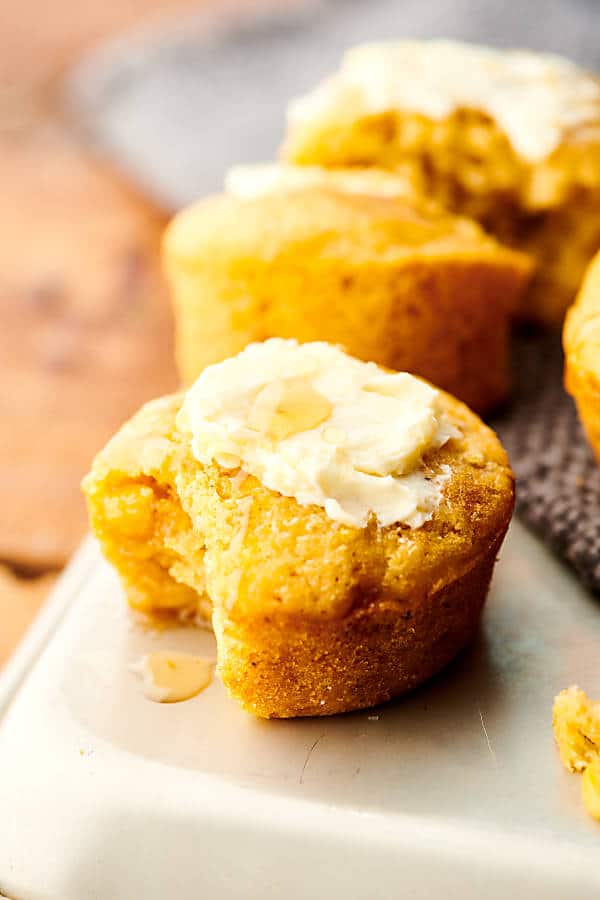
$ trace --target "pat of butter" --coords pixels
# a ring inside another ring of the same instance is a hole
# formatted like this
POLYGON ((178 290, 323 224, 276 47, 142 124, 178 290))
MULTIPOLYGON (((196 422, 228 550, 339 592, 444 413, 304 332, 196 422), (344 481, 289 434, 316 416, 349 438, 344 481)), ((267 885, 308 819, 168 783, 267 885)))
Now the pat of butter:
POLYGON ((214 662, 191 654, 176 652, 156 652, 142 657, 138 662, 130 666, 130 670, 141 677, 146 697, 156 702, 165 703, 181 702, 192 698, 208 687, 212 680, 214 671, 214 662))
POLYGON ((475 109, 489 115, 506 135, 516 153, 530 162, 543 161, 558 147, 570 129, 577 125, 598 124, 600 117, 600 82, 586 71, 558 56, 522 50, 502 50, 452 41, 434 40, 367 44, 353 48, 344 55, 339 71, 323 82, 312 92, 292 102, 288 112, 290 123, 310 127, 395 110, 413 111, 435 120, 443 120, 460 108, 475 109))
POLYGON ((417 528, 430 518, 441 500, 442 488, 449 475, 447 467, 432 472, 423 464, 423 456, 459 434, 442 412, 439 391, 407 373, 389 373, 373 363, 365 363, 324 342, 301 344, 294 340, 274 339, 250 345, 235 357, 205 369, 185 397, 177 422, 178 428, 189 435, 194 456, 204 465, 232 458, 239 460, 241 468, 261 481, 267 488, 297 500, 302 505, 319 505, 332 520, 363 528, 372 513, 382 527, 399 521, 417 528))
POLYGON ((263 164, 236 166, 229 170, 225 179, 225 189, 228 194, 242 200, 249 200, 271 194, 300 191, 312 188, 332 189, 345 194, 365 194, 370 196, 409 199, 414 198, 414 189, 406 179, 385 170, 364 168, 330 169, 317 166, 300 166, 282 163, 265 163, 263 164))

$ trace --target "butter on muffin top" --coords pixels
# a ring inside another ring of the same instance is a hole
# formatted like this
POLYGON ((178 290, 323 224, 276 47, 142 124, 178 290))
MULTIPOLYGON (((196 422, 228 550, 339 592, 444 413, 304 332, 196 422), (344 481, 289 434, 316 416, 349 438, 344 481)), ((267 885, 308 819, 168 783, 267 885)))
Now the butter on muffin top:
POLYGON ((531 162, 539 162, 550 156, 572 129, 586 124, 597 125, 600 118, 600 82, 586 71, 560 56, 521 50, 502 50, 446 40, 410 41, 367 44, 353 48, 346 53, 339 70, 310 93, 291 103, 288 116, 291 124, 312 123, 325 119, 377 114, 396 108, 413 111, 435 120, 445 119, 461 108, 478 110, 490 116, 503 131, 517 154, 531 162))
MULTIPOLYGON (((406 199, 423 202, 408 179, 398 174, 374 167, 356 168, 351 167, 334 169, 313 165, 296 165, 288 163, 260 163, 248 165, 238 165, 231 168, 225 177, 225 189, 226 193, 241 200, 249 200, 277 193, 286 193, 317 188, 327 189, 351 195, 356 194, 364 194, 376 197, 386 197, 406 199)), ((431 201, 432 209, 435 204, 431 201)))
POLYGON ((276 338, 248 346, 236 356, 205 369, 187 393, 177 420, 179 430, 190 435, 192 452, 197 460, 205 465, 215 462, 224 469, 240 468, 259 479, 263 485, 304 505, 320 505, 332 520, 362 528, 373 514, 382 527, 398 522, 417 528, 431 518, 441 499, 443 486, 450 474, 447 466, 431 470, 425 456, 460 434, 444 415, 439 392, 422 380, 406 373, 390 373, 373 363, 360 362, 327 342, 303 343, 276 338))

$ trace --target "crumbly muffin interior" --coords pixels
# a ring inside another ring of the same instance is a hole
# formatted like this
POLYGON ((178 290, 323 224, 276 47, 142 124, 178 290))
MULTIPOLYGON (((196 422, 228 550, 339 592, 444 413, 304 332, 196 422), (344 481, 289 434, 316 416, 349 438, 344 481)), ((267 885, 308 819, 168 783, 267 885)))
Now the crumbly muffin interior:
POLYGON ((600 144, 583 144, 574 133, 572 141, 562 145, 547 159, 533 164, 518 155, 505 135, 489 115, 475 109, 462 109, 441 120, 432 120, 421 114, 404 110, 393 110, 349 120, 307 123, 290 130, 282 151, 285 160, 301 165, 346 166, 374 166, 393 170, 406 176, 422 195, 436 197, 449 209, 462 208, 466 214, 480 220, 489 209, 490 198, 501 197, 533 212, 562 205, 576 184, 589 189, 600 189, 600 144))
POLYGON ((532 164, 519 156, 493 120, 482 111, 463 109, 438 122, 408 111, 391 111, 350 121, 321 122, 292 129, 283 148, 283 156, 293 163, 332 166, 379 166, 401 173, 423 196, 432 197, 454 212, 472 217, 503 242, 531 253, 541 268, 528 300, 528 311, 556 324, 560 321, 577 288, 587 261, 600 244, 600 226, 596 212, 600 199, 600 143, 591 143, 575 134, 546 160, 532 164), (549 305, 548 288, 554 292, 549 305))
POLYGON ((92 526, 102 545, 105 555, 117 568, 126 587, 130 604, 141 612, 155 614, 172 613, 185 618, 196 615, 206 619, 210 614, 210 601, 205 590, 204 565, 205 546, 202 536, 193 529, 190 518, 184 511, 173 487, 142 474, 128 477, 119 472, 103 481, 101 496, 93 490, 89 493, 92 526))

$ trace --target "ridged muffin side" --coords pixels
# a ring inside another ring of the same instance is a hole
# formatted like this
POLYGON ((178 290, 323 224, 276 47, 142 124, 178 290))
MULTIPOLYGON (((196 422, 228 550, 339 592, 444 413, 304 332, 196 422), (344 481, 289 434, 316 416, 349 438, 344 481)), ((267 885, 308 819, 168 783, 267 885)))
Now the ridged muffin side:
POLYGON ((508 338, 511 318, 530 277, 532 268, 529 258, 501 246, 473 222, 453 216, 428 202, 313 188, 243 200, 228 196, 212 197, 179 214, 165 232, 164 258, 175 310, 177 362, 184 383, 189 385, 206 366, 232 355, 251 342, 275 336, 305 341, 322 340, 340 344, 355 357, 422 376, 483 413, 503 403, 509 392, 508 338))
POLYGON ((565 355, 565 380, 566 388, 574 398, 591 446, 600 463, 600 253, 598 253, 590 265, 576 301, 568 313, 563 334, 563 340, 565 355))

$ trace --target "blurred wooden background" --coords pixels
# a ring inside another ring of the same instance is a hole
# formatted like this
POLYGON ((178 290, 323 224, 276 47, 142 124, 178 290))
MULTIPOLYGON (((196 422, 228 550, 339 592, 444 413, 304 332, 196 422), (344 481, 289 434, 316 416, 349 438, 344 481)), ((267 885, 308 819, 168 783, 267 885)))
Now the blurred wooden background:
POLYGON ((85 512, 78 485, 94 453, 114 429, 143 400, 174 388, 176 381, 171 361, 171 321, 156 253, 165 217, 83 146, 60 109, 60 80, 65 68, 98 42, 139 24, 199 6, 186 0, 109 0, 96 4, 59 0, 47 7, 36 0, 5 0, 0 21, 0 227, 3 251, 0 255, 1 355, 0 416, 0 664, 7 657, 85 530, 85 512))

